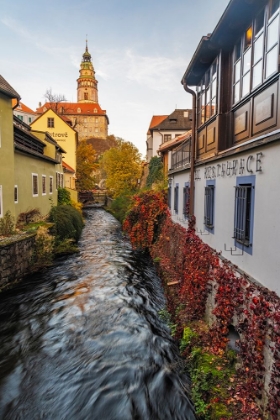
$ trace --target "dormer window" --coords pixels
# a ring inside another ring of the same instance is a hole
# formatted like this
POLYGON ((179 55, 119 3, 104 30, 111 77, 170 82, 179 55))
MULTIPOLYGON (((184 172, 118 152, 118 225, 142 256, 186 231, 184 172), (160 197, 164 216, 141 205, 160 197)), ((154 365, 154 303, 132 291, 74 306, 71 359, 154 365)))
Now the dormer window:
POLYGON ((94 109, 94 113, 97 113, 97 109, 95 107, 94 109))
POLYGON ((80 113, 81 113, 81 108, 77 108, 77 112, 80 113))

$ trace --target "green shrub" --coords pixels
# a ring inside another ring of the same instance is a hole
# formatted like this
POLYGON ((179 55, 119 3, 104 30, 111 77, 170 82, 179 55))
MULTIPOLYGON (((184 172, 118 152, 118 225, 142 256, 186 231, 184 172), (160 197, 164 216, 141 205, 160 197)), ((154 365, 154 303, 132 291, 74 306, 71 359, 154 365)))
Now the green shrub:
POLYGON ((49 220, 54 223, 54 227, 52 229, 52 233, 57 237, 57 241, 61 241, 65 239, 73 239, 78 242, 84 225, 83 219, 79 211, 70 205, 58 205, 60 206, 53 207, 50 212, 49 220))
POLYGON ((12 216, 10 211, 7 211, 4 216, 4 217, 0 219, 0 235, 6 236, 11 235, 14 231, 14 219, 12 216))
POLYGON ((149 163, 149 172, 146 183, 146 186, 150 188, 151 187, 153 183, 160 182, 164 180, 163 168, 163 164, 161 158, 156 156, 155 156, 153 157, 152 157, 149 163))
POLYGON ((132 192, 126 192, 119 195, 119 196, 114 199, 109 209, 108 209, 116 218, 118 220, 122 223, 124 221, 126 214, 129 209, 131 205, 131 201, 133 194, 132 192))
POLYGON ((71 196, 69 191, 64 188, 58 187, 58 205, 71 205, 71 196))
POLYGON ((41 267, 43 266, 50 265, 52 261, 53 257, 54 237, 48 233, 48 227, 44 226, 40 226, 37 230, 35 246, 35 263, 41 267))

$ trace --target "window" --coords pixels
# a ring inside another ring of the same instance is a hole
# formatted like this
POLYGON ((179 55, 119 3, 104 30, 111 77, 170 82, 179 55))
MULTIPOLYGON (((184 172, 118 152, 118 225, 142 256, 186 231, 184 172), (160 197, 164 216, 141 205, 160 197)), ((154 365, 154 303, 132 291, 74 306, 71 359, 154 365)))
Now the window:
POLYGON ((48 118, 47 121, 47 127, 50 128, 54 128, 54 118, 48 118))
POLYGON ((215 184, 215 180, 208 180, 210 181, 206 181, 205 194, 204 215, 204 222, 206 229, 212 232, 213 234, 214 224, 214 208, 215 184))
POLYGON ((247 252, 252 254, 253 225, 254 205, 255 176, 237 177, 237 184, 235 188, 235 208, 234 227, 234 231, 235 245, 239 247, 241 245, 243 249, 247 252))
POLYGON ((98 121, 98 117, 95 117, 95 123, 98 124, 99 120, 98 121))
POLYGON ((98 133, 99 132, 99 128, 95 128, 95 132, 98 133))
POLYGON ((270 77, 278 71, 279 39, 279 0, 270 0, 266 10, 262 9, 258 14, 255 19, 235 46, 233 54, 233 103, 235 104, 270 77))
POLYGON ((52 194, 53 192, 53 178, 54 177, 50 176, 49 183, 49 193, 52 194))
POLYGON ((178 209, 179 193, 179 184, 176 184, 176 185, 174 189, 174 209, 175 213, 178 213, 178 209))
POLYGON ((204 124, 210 117, 216 114, 217 110, 217 78, 218 64, 218 60, 216 59, 207 71, 204 76, 200 84, 197 88, 197 102, 198 124, 200 125, 204 124))
POLYGON ((84 93, 84 100, 88 100, 88 93, 84 93))
POLYGON ((32 190, 33 196, 38 196, 38 175, 36 174, 32 174, 32 190))
POLYGON ((189 183, 185 183, 185 185, 183 189, 183 214, 185 218, 189 217, 189 213, 190 197, 190 190, 189 183))
POLYGON ((30 116, 28 119, 29 124, 30 123, 32 122, 32 118, 30 116))
POLYGON ((46 195, 46 176, 44 175, 42 175, 42 195, 46 195))
POLYGON ((164 134, 164 142, 170 141, 171 139, 171 134, 164 134))
POLYGON ((18 187, 16 184, 14 187, 14 202, 17 203, 18 203, 18 187))

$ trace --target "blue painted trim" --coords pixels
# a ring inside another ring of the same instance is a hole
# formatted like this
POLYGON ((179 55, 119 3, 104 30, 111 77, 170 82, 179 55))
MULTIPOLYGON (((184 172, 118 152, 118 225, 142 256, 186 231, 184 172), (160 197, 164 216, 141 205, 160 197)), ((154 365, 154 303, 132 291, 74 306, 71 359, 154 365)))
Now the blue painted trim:
MULTIPOLYGON (((249 242, 250 242, 249 246, 246 246, 235 240, 235 247, 238 248, 251 255, 253 254, 253 236, 254 216, 255 194, 255 190, 256 176, 254 175, 251 175, 247 176, 241 176, 236 178, 236 186, 239 186, 245 184, 251 184, 252 186, 251 199, 250 220, 250 238, 249 242)), ((235 224, 235 219, 236 215, 234 213, 234 226, 235 224)), ((234 200, 234 204, 236 207, 236 204, 234 200)))

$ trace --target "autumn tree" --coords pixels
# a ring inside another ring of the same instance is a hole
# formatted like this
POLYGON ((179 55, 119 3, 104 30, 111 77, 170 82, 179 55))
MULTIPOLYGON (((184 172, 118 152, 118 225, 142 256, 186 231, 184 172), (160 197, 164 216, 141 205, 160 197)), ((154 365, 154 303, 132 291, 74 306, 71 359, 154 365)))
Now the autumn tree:
POLYGON ((76 174, 77 178, 76 183, 76 187, 78 191, 86 190, 90 190, 94 188, 95 180, 94 176, 94 172, 97 168, 96 159, 96 153, 91 144, 87 144, 87 143, 83 141, 78 144, 76 158, 77 156, 77 169, 76 174))
POLYGON ((106 151, 104 153, 100 161, 101 171, 105 174, 106 180, 106 188, 109 189, 114 198, 127 191, 132 191, 136 189, 138 180, 141 176, 141 155, 137 148, 132 143, 116 137, 116 147, 113 147, 106 151))

